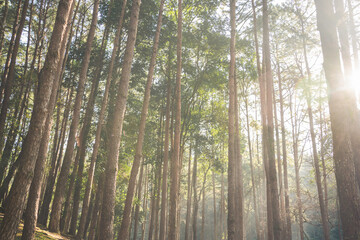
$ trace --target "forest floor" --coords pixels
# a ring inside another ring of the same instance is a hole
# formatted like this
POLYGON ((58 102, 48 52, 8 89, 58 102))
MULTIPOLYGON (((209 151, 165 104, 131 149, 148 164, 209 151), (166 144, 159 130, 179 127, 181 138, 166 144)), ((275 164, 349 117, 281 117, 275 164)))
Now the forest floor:
MULTIPOLYGON (((36 230, 35 240, 71 240, 71 238, 63 236, 59 234, 47 231, 47 230, 37 227, 36 230)), ((21 222, 19 226, 17 235, 16 239, 18 240, 22 239, 21 238, 23 227, 23 222, 21 222)), ((0 222, 1 222, 4 216, 3 213, 0 213, 0 222)))

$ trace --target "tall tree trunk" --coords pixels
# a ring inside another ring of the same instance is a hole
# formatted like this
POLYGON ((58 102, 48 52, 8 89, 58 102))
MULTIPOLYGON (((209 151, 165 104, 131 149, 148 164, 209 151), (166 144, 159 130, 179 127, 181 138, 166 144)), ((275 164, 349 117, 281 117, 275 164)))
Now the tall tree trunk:
POLYGON ((279 62, 277 68, 278 82, 279 92, 280 108, 280 112, 282 143, 282 154, 283 158, 284 180, 284 189, 285 205, 286 227, 284 236, 286 236, 286 240, 287 239, 291 240, 292 236, 291 225, 290 208, 289 193, 288 179, 287 160, 286 138, 285 126, 284 113, 284 102, 282 88, 282 80, 280 70, 280 66, 279 62))
MULTIPOLYGON (((311 72, 308 60, 307 53, 307 44, 304 36, 302 40, 303 44, 304 58, 306 69, 307 76, 307 80, 306 97, 308 111, 310 130, 311 140, 312 142, 313 158, 315 170, 315 178, 317 187, 319 204, 320 206, 320 210, 323 228, 324 238, 326 240, 330 240, 330 233, 328 223, 328 214, 327 209, 325 205, 322 185, 321 182, 321 175, 320 170, 318 153, 316 143, 316 137, 314 127, 313 112, 311 104, 312 95, 311 94, 311 72)), ((299 14, 301 25, 302 35, 305 36, 305 32, 304 23, 301 15, 299 14)))
POLYGON ((0 88, 0 104, 3 100, 4 95, 4 91, 6 84, 6 82, 8 74, 10 62, 12 57, 13 51, 14 46, 17 32, 18 32, 19 24, 19 16, 20 18, 22 0, 18 0, 16 11, 13 24, 12 33, 8 48, 7 50, 8 50, 3 73, 2 80, 0 88))
POLYGON ((236 172, 235 168, 236 154, 236 150, 235 143, 236 145, 235 128, 235 107, 236 109, 235 100, 235 88, 234 90, 235 82, 235 41, 236 36, 235 15, 236 4, 235 0, 230 0, 230 21, 231 29, 230 52, 230 62, 228 90, 229 92, 229 105, 228 114, 229 118, 228 123, 228 132, 229 136, 228 143, 228 201, 228 239, 232 240, 236 239, 236 210, 235 198, 236 172))
MULTIPOLYGON (((59 94, 60 90, 58 90, 60 84, 62 79, 61 74, 62 76, 61 69, 63 68, 58 68, 57 73, 58 79, 54 81, 54 86, 52 90, 48 107, 49 110, 45 124, 45 130, 42 138, 38 155, 36 162, 35 168, 34 175, 30 189, 27 205, 25 212, 24 227, 22 237, 23 240, 27 239, 31 239, 34 237, 35 231, 38 215, 39 202, 41 197, 42 185, 44 174, 43 174, 45 167, 47 157, 48 147, 52 125, 52 120, 53 114, 59 94)), ((66 41, 61 44, 61 51, 60 55, 64 56, 66 41)), ((70 28, 70 23, 66 29, 65 35, 68 35, 70 28)), ((73 10, 74 4, 72 4, 71 13, 73 10)))
MULTIPOLYGON (((81 131, 80 138, 80 145, 78 150, 79 154, 79 163, 77 173, 77 179, 75 184, 73 206, 73 211, 69 233, 72 235, 75 235, 77 224, 77 219, 79 207, 80 198, 80 194, 82 186, 82 176, 84 165, 85 158, 86 142, 90 126, 95 101, 95 97, 97 94, 96 90, 98 86, 99 79, 96 79, 93 83, 91 95, 89 97, 88 104, 85 115, 83 127, 81 131)), ((93 14, 87 41, 87 49, 85 54, 91 54, 91 47, 94 37, 96 29, 98 17, 99 0, 94 0, 93 14)))
POLYGON ((38 152, 43 134, 46 117, 48 113, 48 108, 50 97, 56 79, 55 72, 61 58, 60 53, 61 43, 67 39, 66 33, 66 27, 72 7, 73 1, 71 0, 61 0, 58 7, 57 16, 55 23, 46 58, 44 67, 39 77, 39 83, 38 93, 35 98, 33 111, 28 132, 23 144, 22 150, 18 159, 21 161, 18 172, 14 180, 8 199, 9 204, 6 206, 4 219, 0 227, 0 239, 15 239, 16 230, 21 218, 25 203, 25 199, 31 183, 38 152))
MULTIPOLYGON (((343 0, 334 0, 335 11, 337 18, 341 20, 338 22, 337 27, 340 45, 342 63, 344 71, 344 84, 347 84, 350 80, 352 76, 353 72, 352 61, 350 51, 349 41, 349 37, 346 20, 349 20, 345 13, 343 0)), ((353 157, 355 164, 355 170, 359 187, 360 187, 360 140, 359 136, 360 132, 360 120, 359 111, 356 105, 356 99, 355 90, 352 88, 348 88, 349 93, 348 97, 351 103, 348 107, 352 113, 350 120, 350 124, 352 125, 351 138, 352 149, 353 153, 353 157)))
POLYGON ((0 56, 2 55, 2 51, 5 35, 5 28, 7 24, 8 7, 8 4, 9 0, 5 0, 4 6, 3 9, 3 13, 0 26, 0 56))
POLYGON ((72 102, 73 88, 69 91, 69 96, 65 104, 65 108, 61 125, 62 125, 60 133, 59 142, 58 155, 54 154, 52 157, 52 164, 48 177, 45 191, 43 200, 38 219, 38 223, 43 224, 41 225, 46 226, 48 218, 50 205, 52 198, 53 190, 57 176, 58 171, 61 165, 62 155, 66 137, 65 135, 67 127, 67 122, 68 122, 71 103, 72 102))
POLYGON ((348 107, 353 104, 349 98, 349 93, 343 87, 344 82, 342 74, 337 34, 335 22, 336 18, 333 10, 333 6, 332 2, 323 0, 315 0, 317 15, 318 25, 323 53, 325 74, 327 81, 329 97, 329 102, 331 126, 332 131, 336 181, 340 207, 340 213, 343 226, 343 235, 345 240, 352 239, 356 239, 360 238, 360 230, 358 226, 360 226, 360 195, 358 186, 356 180, 355 169, 351 144, 351 136, 350 121, 352 112, 348 107))
POLYGON ((347 0, 348 5, 349 21, 349 29, 350 31, 353 54, 354 62, 354 68, 360 67, 359 66, 359 55, 358 50, 359 50, 357 41, 357 37, 354 19, 354 14, 353 10, 352 1, 351 0, 347 0))
MULTIPOLYGON (((96 161, 98 155, 98 151, 100 146, 101 138, 102 127, 105 116, 106 109, 108 104, 108 100, 113 71, 115 62, 116 54, 119 48, 120 44, 120 39, 123 23, 126 6, 127 1, 123 1, 122 8, 114 41, 114 45, 109 67, 108 74, 106 82, 104 96, 102 101, 100 113, 95 136, 95 141, 91 158, 91 163, 89 168, 88 177, 83 203, 82 212, 80 221, 79 226, 77 238, 80 239, 82 238, 82 234, 84 234, 85 221, 88 209, 90 198, 90 194, 92 187, 95 169, 96 161)), ((103 61, 106 46, 107 36, 103 38, 101 56, 98 57, 103 61)), ((105 34, 108 35, 108 28, 105 34)), ((98 73, 100 78, 100 68, 98 73)), ((110 16, 109 12, 107 16, 110 16)))
POLYGON ((164 0, 162 0, 160 4, 157 27, 154 39, 153 50, 150 62, 146 85, 145 90, 140 122, 139 127, 139 132, 136 147, 134 159, 128 186, 124 209, 122 221, 119 235, 119 239, 125 239, 128 235, 130 223, 130 209, 132 209, 133 200, 136 180, 140 165, 146 125, 146 120, 148 112, 148 108, 150 100, 150 96, 152 83, 155 67, 160 35, 160 33, 162 22, 162 14, 163 10, 164 0))
POLYGON ((177 25, 177 62, 176 85, 176 92, 175 96, 176 102, 175 125, 174 146, 173 161, 171 165, 171 176, 170 199, 169 225, 168 239, 173 240, 177 240, 177 235, 176 235, 179 224, 177 224, 177 216, 179 201, 179 193, 180 171, 181 166, 180 165, 180 141, 181 135, 180 131, 181 127, 181 83, 182 61, 182 0, 178 0, 177 25))
POLYGON ((77 92, 75 100, 74 109, 67 146, 64 157, 63 163, 57 183, 56 190, 54 196, 49 226, 49 230, 55 232, 60 232, 60 223, 61 211, 64 197, 65 193, 66 183, 69 173, 72 162, 76 135, 80 119, 80 113, 82 101, 83 96, 85 88, 85 83, 87 78, 87 74, 92 50, 92 45, 94 38, 97 24, 98 0, 96 0, 94 4, 93 16, 88 36, 87 38, 86 47, 82 63, 81 68, 79 79, 77 92))
POLYGON ((167 86, 166 109, 165 133, 164 146, 164 156, 163 163, 162 182, 161 212, 160 223, 160 227, 159 240, 165 240, 166 236, 166 219, 167 199, 168 193, 167 186, 168 170, 169 148, 169 133, 170 119, 171 97, 171 47, 173 43, 169 42, 169 53, 168 58, 167 75, 168 79, 167 86))
POLYGON ((5 80, 4 91, 4 96, 2 100, 1 106, 0 117, 0 151, 3 149, 5 132, 5 127, 8 109, 10 101, 10 97, 12 93, 12 88, 15 77, 15 70, 17 57, 22 33, 25 23, 27 14, 27 10, 29 5, 29 0, 25 0, 23 6, 20 20, 15 39, 14 46, 11 50, 11 59, 8 71, 7 77, 4 76, 3 83, 5 80))
POLYGON ((187 190, 187 207, 186 214, 185 233, 185 240, 189 240, 190 238, 190 225, 191 207, 191 198, 192 194, 191 181, 191 146, 190 144, 189 154, 188 167, 187 190))
MULTIPOLYGON (((136 240, 137 238, 138 228, 139 220, 140 204, 141 203, 137 204, 135 208, 134 221, 134 235, 133 239, 136 240)), ((142 192, 143 184, 142 184, 144 176, 143 178, 143 176, 144 164, 141 164, 140 173, 138 183, 138 188, 137 197, 140 201, 142 198, 142 192)), ((144 198, 146 197, 144 194, 144 198)))
POLYGON ((252 190, 254 209, 255 223, 257 239, 258 240, 262 239, 260 235, 260 229, 258 209, 257 205, 256 190, 254 172, 253 157, 251 143, 250 129, 249 116, 248 105, 248 101, 246 98, 245 100, 246 120, 247 132, 249 155, 250 164, 251 178, 252 190))
MULTIPOLYGON (((102 173, 99 178, 96 193, 95 202, 92 215, 92 219, 90 223, 90 229, 88 237, 89 240, 94 240, 95 238, 96 231, 96 227, 98 224, 101 212, 101 207, 103 195, 103 191, 104 181, 105 176, 104 173, 102 173)), ((97 229, 98 231, 100 230, 98 229, 97 229)))
POLYGON ((99 232, 103 240, 109 240, 113 238, 114 207, 115 200, 116 180, 118 165, 118 159, 121 136, 128 92, 131 69, 137 32, 137 27, 141 0, 134 0, 132 7, 130 21, 129 25, 128 36, 121 75, 120 83, 118 87, 118 92, 114 112, 109 120, 112 131, 108 138, 107 159, 105 171, 106 178, 105 178, 103 202, 102 207, 102 213, 99 232))
POLYGON ((234 111, 235 115, 235 157, 236 155, 235 162, 235 192, 236 212, 236 227, 235 225, 236 236, 240 239, 244 239, 244 215, 243 217, 244 212, 243 207, 244 209, 243 192, 243 188, 242 165, 242 160, 240 140, 239 119, 239 113, 238 109, 239 105, 238 102, 237 85, 236 78, 234 82, 235 98, 235 107, 234 111))
POLYGON ((216 192, 215 177, 215 173, 216 172, 212 171, 212 177, 213 193, 213 197, 214 205, 213 203, 214 210, 213 208, 214 214, 214 234, 213 239, 216 240, 217 238, 217 220, 216 203, 216 192))
POLYGON ((197 195, 197 157, 198 151, 197 146, 197 140, 195 144, 194 155, 194 162, 193 171, 192 182, 194 195, 193 202, 193 206, 192 225, 192 235, 194 240, 197 239, 197 223, 198 205, 198 200, 199 202, 197 195))
POLYGON ((295 174, 296 189, 297 209, 297 216, 299 224, 300 236, 300 240, 304 240, 304 236, 303 217, 303 212, 301 196, 300 172, 299 158, 298 149, 298 142, 299 134, 297 130, 298 128, 297 120, 296 103, 296 91, 295 89, 294 96, 295 100, 294 101, 294 107, 292 101, 292 96, 290 96, 290 110, 291 118, 292 130, 293 146, 295 174), (293 107, 295 110, 295 112, 292 111, 293 107))
POLYGON ((273 79, 271 66, 270 51, 269 28, 268 9, 268 5, 267 0, 263 0, 263 38, 264 60, 264 75, 266 86, 266 129, 267 133, 266 142, 266 150, 268 154, 268 169, 267 180, 269 189, 268 190, 269 195, 271 199, 271 205, 272 206, 268 205, 268 212, 270 206, 272 210, 272 228, 274 236, 274 239, 281 239, 281 234, 282 230, 281 223, 279 207, 278 188, 275 158, 274 145, 274 135, 273 102, 273 79))

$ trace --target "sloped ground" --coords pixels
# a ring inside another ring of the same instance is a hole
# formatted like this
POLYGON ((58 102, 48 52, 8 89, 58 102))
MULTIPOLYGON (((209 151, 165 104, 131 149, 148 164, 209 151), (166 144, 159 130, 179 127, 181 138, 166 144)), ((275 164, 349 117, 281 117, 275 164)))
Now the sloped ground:
MULTIPOLYGON (((47 231, 44 229, 37 227, 36 230, 35 240, 71 240, 71 238, 66 237, 56 233, 54 233, 47 231)), ((21 235, 23 228, 23 223, 22 221, 18 229, 17 238, 19 240, 21 239, 21 235)), ((2 214, 4 213, 0 213, 0 223, 2 220, 4 215, 2 214)))

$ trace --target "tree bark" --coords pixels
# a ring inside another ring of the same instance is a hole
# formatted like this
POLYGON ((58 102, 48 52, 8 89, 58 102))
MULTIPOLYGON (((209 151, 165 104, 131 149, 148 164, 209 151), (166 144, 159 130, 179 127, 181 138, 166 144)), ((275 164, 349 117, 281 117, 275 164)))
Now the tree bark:
POLYGON ((284 189, 285 205, 286 227, 284 236, 286 236, 286 240, 287 239, 291 240, 292 236, 291 225, 290 210, 289 191, 288 180, 287 159, 286 138, 285 126, 284 113, 284 104, 282 88, 282 80, 280 70, 280 65, 281 64, 277 63, 277 70, 279 91, 280 109, 281 132, 282 138, 282 154, 283 158, 284 180, 284 189))
MULTIPOLYGON (((80 145, 78 150, 79 152, 79 163, 77 171, 77 177, 75 185, 74 194, 72 215, 70 228, 69 232, 71 235, 75 235, 77 224, 77 219, 79 214, 79 210, 80 194, 82 186, 82 177, 84 165, 85 157, 86 144, 87 136, 89 131, 95 100, 97 94, 96 90, 98 86, 98 78, 93 83, 94 86, 91 93, 93 93, 89 97, 88 106, 85 114, 83 127, 81 131, 80 138, 80 145)), ((91 54, 91 47, 95 34, 97 24, 98 16, 99 0, 94 0, 94 4, 91 24, 88 36, 86 50, 85 54, 85 58, 89 58, 90 62, 90 57, 86 56, 91 54)))
POLYGON ((163 163, 162 182, 161 212, 160 221, 160 227, 159 240, 165 240, 166 236, 166 216, 167 202, 168 190, 167 186, 168 176, 168 170, 169 148, 169 128, 170 124, 171 92, 171 75, 170 77, 171 69, 171 42, 169 42, 169 53, 168 57, 167 76, 168 80, 167 85, 166 110, 165 132, 164 147, 164 156, 163 163))
MULTIPOLYGON (((137 234, 138 230, 139 220, 140 204, 137 204, 135 208, 134 221, 134 232, 133 239, 136 240, 137 238, 137 234)), ((143 178, 143 176, 144 164, 142 163, 141 165, 139 178, 138 183, 137 197, 139 201, 142 199, 142 192, 143 184, 142 184, 144 176, 143 178)))
POLYGON ((181 135, 180 131, 181 127, 181 86, 182 64, 182 0, 178 0, 177 25, 177 62, 176 85, 176 92, 175 96, 176 102, 175 124, 174 145, 173 161, 171 165, 171 176, 170 199, 169 224, 168 240, 177 240, 177 230, 179 226, 177 223, 177 216, 179 201, 179 193, 180 171, 181 166, 180 165, 180 141, 181 135))
POLYGON ((38 90, 35 100, 33 113, 31 119, 28 133, 24 141, 22 149, 19 158, 21 164, 19 167, 18 173, 15 178, 8 198, 9 202, 5 210, 5 216, 0 228, 0 239, 15 239, 16 230, 22 214, 25 203, 25 199, 31 183, 38 152, 40 145, 41 138, 43 134, 46 117, 48 113, 48 106, 52 90, 56 77, 55 75, 58 64, 61 59, 60 52, 62 41, 65 41, 66 37, 65 31, 72 7, 73 1, 71 0, 61 0, 59 3, 56 19, 46 58, 44 67, 39 77, 40 84, 38 90))
POLYGON ((4 96, 2 99, 0 115, 0 151, 2 151, 4 143, 5 135, 5 127, 8 109, 10 101, 10 97, 12 93, 12 88, 15 77, 15 71, 16 63, 22 32, 24 27, 27 14, 27 10, 29 5, 29 0, 25 0, 23 6, 20 19, 19 25, 16 34, 16 36, 13 48, 11 50, 11 60, 6 78, 4 75, 3 84, 5 80, 4 91, 4 96))
POLYGON ((233 240, 237 239, 236 234, 236 210, 235 198, 236 172, 235 168, 236 154, 235 119, 235 97, 236 99, 234 85, 235 87, 235 50, 236 32, 235 17, 236 4, 235 0, 230 0, 230 23, 231 29, 230 52, 230 61, 228 90, 229 92, 228 127, 228 132, 229 136, 228 143, 228 204, 228 217, 227 221, 228 231, 228 239, 233 240))
POLYGON ((100 234, 104 240, 109 240, 113 238, 114 207, 115 200, 116 180, 118 165, 118 159, 121 136, 128 92, 132 61, 133 59, 135 42, 136 40, 138 20, 141 0, 134 0, 132 7, 128 33, 128 38, 125 52, 122 70, 120 82, 118 89, 118 93, 115 106, 114 113, 109 121, 112 131, 108 138, 107 159, 105 171, 106 178, 105 179, 101 221, 100 222, 100 234))
POLYGON ((323 0, 315 0, 317 15, 318 25, 323 53, 325 75, 327 80, 329 100, 331 127, 333 135, 333 144, 336 182, 339 199, 341 220, 343 225, 343 235, 345 240, 352 239, 356 239, 360 238, 360 230, 358 226, 360 226, 360 200, 359 189, 356 181, 355 168, 353 158, 353 150, 351 146, 351 131, 350 127, 351 111, 349 107, 352 103, 349 97, 350 94, 343 87, 344 82, 341 67, 338 39, 337 36, 334 11, 332 2, 323 0))
POLYGON ((190 238, 190 230, 189 232, 190 226, 191 207, 191 198, 192 194, 191 181, 191 146, 190 144, 189 153, 188 168, 187 189, 187 204, 185 229, 185 240, 189 240, 190 238))
POLYGON ((292 101, 292 96, 290 96, 290 109, 291 119, 292 129, 293 147, 295 174, 296 189, 297 209, 297 216, 299 225, 300 233, 300 240, 304 240, 304 236, 303 217, 303 211, 301 195, 301 191, 300 176, 299 172, 300 172, 299 158, 298 149, 298 142, 299 134, 297 130, 298 128, 297 120, 296 103, 296 91, 295 89, 294 96, 295 94, 294 107, 292 101), (295 112, 292 111, 293 107, 295 110, 295 112))
POLYGON ((76 135, 80 119, 80 113, 82 101, 83 96, 85 88, 85 84, 92 50, 92 43, 94 39, 96 29, 97 21, 98 2, 95 2, 94 7, 94 13, 89 32, 87 39, 86 47, 81 67, 78 86, 74 107, 72 121, 69 134, 67 146, 65 153, 62 167, 59 176, 57 183, 56 190, 54 196, 49 226, 49 230, 55 232, 60 232, 60 224, 61 210, 65 193, 66 183, 69 173, 72 162, 76 135))
POLYGON ((140 122, 139 127, 139 132, 137 140, 135 154, 132 168, 128 186, 124 209, 119 236, 119 239, 125 239, 128 235, 130 223, 130 209, 132 209, 132 205, 133 201, 136 180, 140 165, 142 153, 142 149, 144 140, 146 124, 146 120, 148 112, 148 108, 150 100, 150 96, 152 83, 156 62, 156 58, 158 50, 159 41, 162 22, 162 15, 164 3, 164 0, 162 0, 160 4, 157 27, 154 39, 153 50, 150 62, 144 96, 142 109, 140 122))
POLYGON ((260 240, 262 239, 260 233, 260 227, 259 220, 258 215, 259 217, 258 211, 256 193, 255 181, 254 172, 253 157, 251 144, 250 127, 249 120, 248 101, 249 100, 245 99, 246 120, 247 131, 247 135, 249 154, 250 165, 251 177, 252 190, 254 209, 255 223, 257 239, 260 240))
MULTIPOLYGON (((274 135, 273 102, 273 79, 271 66, 270 51, 269 29, 268 16, 268 5, 267 0, 263 0, 263 38, 264 60, 264 75, 266 86, 266 129, 267 133, 266 140, 266 148, 268 160, 268 169, 264 168, 268 171, 267 177, 268 176, 267 180, 269 189, 268 190, 269 197, 271 198, 271 206, 269 205, 267 206, 272 208, 272 228, 274 236, 273 235, 274 239, 281 239, 281 235, 282 231, 280 215, 279 206, 278 190, 274 146, 274 135)), ((268 211, 270 210, 268 207, 268 211)))

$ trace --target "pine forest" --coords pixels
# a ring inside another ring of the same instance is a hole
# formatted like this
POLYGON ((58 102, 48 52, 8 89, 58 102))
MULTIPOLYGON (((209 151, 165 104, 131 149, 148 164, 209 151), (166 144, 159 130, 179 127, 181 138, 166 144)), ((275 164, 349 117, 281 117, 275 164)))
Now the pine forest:
POLYGON ((0 0, 0 240, 287 240, 360 240, 360 0, 0 0))

